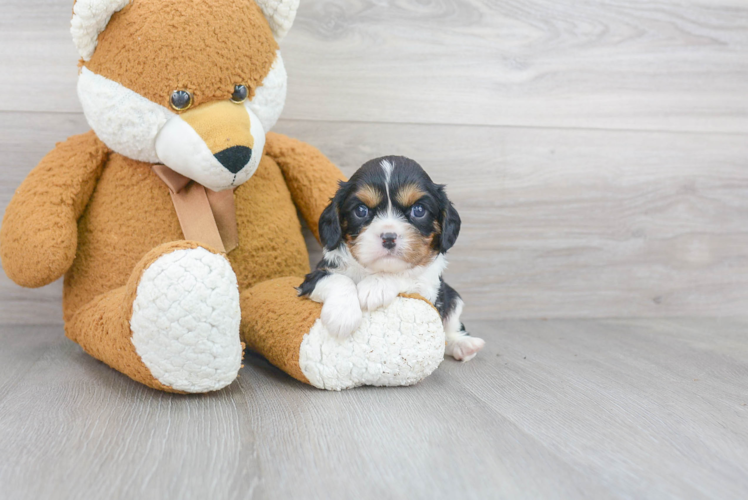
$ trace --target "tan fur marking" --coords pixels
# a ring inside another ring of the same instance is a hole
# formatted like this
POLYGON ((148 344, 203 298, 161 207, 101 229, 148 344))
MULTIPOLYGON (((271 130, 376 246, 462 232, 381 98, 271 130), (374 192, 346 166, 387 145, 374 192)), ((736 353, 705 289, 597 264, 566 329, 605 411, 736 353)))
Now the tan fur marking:
POLYGON ((426 195, 417 185, 413 184, 407 184, 398 190, 395 198, 398 203, 403 206, 408 207, 414 204, 426 195))
POLYGON ((344 237, 345 244, 349 251, 356 261, 360 262, 360 254, 358 246, 358 240, 354 238, 347 234, 344 237))
POLYGON ((414 267, 425 265, 432 261, 438 254, 433 245, 435 234, 427 236, 423 236, 413 233, 405 236, 406 251, 405 249, 402 259, 410 264, 414 267))
POLYGON ((372 186, 367 185, 360 189, 355 195, 366 205, 370 208, 374 208, 380 204, 382 200, 381 194, 372 186))

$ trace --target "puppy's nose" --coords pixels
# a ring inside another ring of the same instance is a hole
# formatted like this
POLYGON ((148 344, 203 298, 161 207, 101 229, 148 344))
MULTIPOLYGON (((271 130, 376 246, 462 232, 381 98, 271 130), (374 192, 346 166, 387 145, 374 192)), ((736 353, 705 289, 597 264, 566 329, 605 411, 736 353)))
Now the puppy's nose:
POLYGON ((396 245, 397 233, 381 233, 382 243, 383 247, 389 250, 393 249, 396 245))
POLYGON ((233 146, 217 153, 214 156, 227 170, 233 174, 237 173, 247 165, 251 159, 252 151, 249 147, 243 146, 233 146))

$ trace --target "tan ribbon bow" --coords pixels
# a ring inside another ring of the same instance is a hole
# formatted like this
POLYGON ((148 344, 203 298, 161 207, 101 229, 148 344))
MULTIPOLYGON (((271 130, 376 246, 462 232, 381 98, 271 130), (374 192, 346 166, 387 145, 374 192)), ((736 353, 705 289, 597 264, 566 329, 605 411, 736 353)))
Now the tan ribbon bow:
POLYGON ((238 246, 239 242, 233 189, 215 192, 161 164, 152 165, 153 171, 168 187, 185 239, 196 241, 226 253, 230 252, 238 246))

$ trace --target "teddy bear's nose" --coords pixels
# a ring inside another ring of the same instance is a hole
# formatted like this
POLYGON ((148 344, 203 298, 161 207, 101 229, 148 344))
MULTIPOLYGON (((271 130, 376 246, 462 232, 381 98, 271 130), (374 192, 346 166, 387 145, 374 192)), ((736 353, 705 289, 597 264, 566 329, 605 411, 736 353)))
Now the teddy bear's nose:
POLYGON ((233 146, 217 153, 214 156, 227 170, 233 174, 237 173, 248 164, 251 158, 252 152, 251 148, 244 146, 233 146))

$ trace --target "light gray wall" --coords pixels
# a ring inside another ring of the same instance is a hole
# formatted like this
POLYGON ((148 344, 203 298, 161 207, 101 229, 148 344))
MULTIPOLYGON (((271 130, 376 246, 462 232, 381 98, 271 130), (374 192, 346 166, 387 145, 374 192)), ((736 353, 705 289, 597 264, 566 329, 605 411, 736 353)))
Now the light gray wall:
MULTIPOLYGON (((444 183, 463 218, 464 230, 453 252, 447 278, 466 298, 466 319, 516 317, 571 317, 733 315, 748 312, 748 1, 726 0, 576 2, 552 0, 324 1, 302 0, 297 23, 282 45, 290 80, 288 104, 277 129, 318 146, 348 174, 370 157, 402 153, 420 161, 436 181, 444 183)), ((87 129, 75 94, 76 54, 68 32, 72 0, 4 1, 0 2, 0 207, 3 211, 18 184, 55 142, 87 129)), ((60 282, 40 290, 22 290, 0 276, 0 315, 4 323, 60 323, 60 282)))

